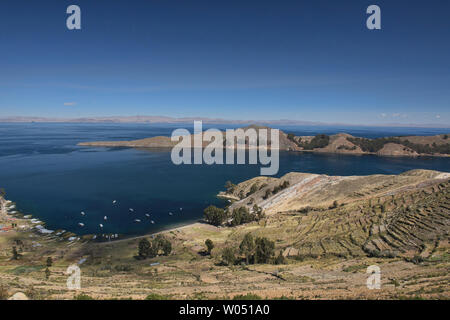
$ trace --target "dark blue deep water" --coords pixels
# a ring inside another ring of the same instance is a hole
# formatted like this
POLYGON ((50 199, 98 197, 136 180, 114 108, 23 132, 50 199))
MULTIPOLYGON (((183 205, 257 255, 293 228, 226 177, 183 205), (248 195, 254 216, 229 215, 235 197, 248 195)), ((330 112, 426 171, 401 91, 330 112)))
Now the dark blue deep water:
MULTIPOLYGON (((93 233, 118 233, 126 235, 142 234, 192 222, 201 218, 203 208, 210 204, 223 205, 215 196, 227 180, 238 182, 259 175, 259 165, 172 165, 169 150, 148 150, 77 147, 77 143, 83 141, 139 139, 158 135, 170 135, 173 129, 183 126, 192 132, 192 124, 181 125, 155 124, 57 124, 35 123, 22 124, 0 123, 0 187, 6 188, 7 198, 15 202, 20 210, 45 221, 48 229, 66 229, 80 234, 93 233), (99 227, 100 222, 105 225, 102 232, 99 227), (87 212, 85 218, 80 215, 81 211, 87 212), (86 227, 79 227, 78 222, 83 222, 86 227), (133 219, 141 219, 142 223, 136 223, 133 219), (128 208, 133 208, 135 213, 130 213, 128 208), (151 214, 151 218, 146 218, 145 213, 151 214), (106 214, 108 221, 102 220, 106 214), (112 200, 118 200, 114 206, 112 200)), ((296 171, 337 175, 395 174, 417 168, 431 169, 450 172, 450 159, 429 157, 411 158, 397 158, 369 156, 334 155, 281 152, 279 176, 291 171, 296 171)), ((287 132, 306 135, 321 133, 333 134, 344 131, 357 136, 374 137, 397 135, 429 135, 448 133, 449 129, 390 128, 358 127, 345 128, 331 127, 280 127, 287 132)), ((214 126, 221 129, 231 126, 214 126)))

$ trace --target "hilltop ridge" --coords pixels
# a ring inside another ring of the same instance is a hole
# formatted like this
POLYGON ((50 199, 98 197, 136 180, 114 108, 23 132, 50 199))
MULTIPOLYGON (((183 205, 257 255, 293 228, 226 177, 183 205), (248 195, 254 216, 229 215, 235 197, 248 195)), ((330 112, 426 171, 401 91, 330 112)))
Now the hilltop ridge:
MULTIPOLYGON (((422 155, 441 156, 450 156, 450 134, 443 134, 432 136, 406 136, 390 137, 371 139, 355 137, 346 133, 340 133, 332 135, 319 134, 314 136, 296 136, 291 133, 286 133, 281 130, 279 132, 279 149, 287 151, 299 151, 348 154, 372 154, 382 156, 418 156, 422 155)), ((104 141, 82 142, 78 143, 79 146, 106 147, 161 148, 172 148, 178 143, 167 136, 158 136, 149 138, 127 141, 104 141)), ((262 129, 267 129, 269 138, 271 128, 266 126, 252 124, 241 129, 245 130, 254 128, 257 132, 262 129)), ((249 148, 248 137, 245 141, 244 148, 249 148)), ((203 141, 203 148, 210 143, 203 141)), ((272 148, 270 142, 268 148, 272 148)), ((192 140, 195 135, 191 135, 192 140)), ((228 148, 228 144, 223 146, 228 148)), ((221 131, 223 135, 225 131, 221 131)))

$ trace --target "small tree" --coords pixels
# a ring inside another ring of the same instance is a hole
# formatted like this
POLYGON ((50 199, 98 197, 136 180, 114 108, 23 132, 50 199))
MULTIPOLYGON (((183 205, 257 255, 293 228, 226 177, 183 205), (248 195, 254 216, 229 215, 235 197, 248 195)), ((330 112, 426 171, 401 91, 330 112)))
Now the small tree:
POLYGON ((254 183, 251 187, 249 192, 247 193, 247 197, 256 192, 259 190, 258 185, 257 183, 254 183))
POLYGON ((232 220, 231 224, 234 226, 250 222, 255 220, 255 216, 254 214, 250 214, 248 209, 244 206, 240 207, 233 210, 232 215, 232 220))
POLYGON ((222 253, 222 260, 225 265, 234 265, 236 261, 236 259, 234 249, 228 247, 224 249, 222 253))
POLYGON ((255 243, 253 237, 250 233, 247 233, 244 237, 239 247, 241 255, 242 254, 244 254, 246 261, 246 265, 250 264, 251 261, 252 263, 255 247, 255 243))
POLYGON ((13 246, 12 251, 12 255, 13 255, 12 259, 14 260, 18 260, 20 256, 15 246, 13 246))
POLYGON ((167 256, 171 253, 172 249, 172 245, 170 241, 166 239, 164 239, 164 241, 162 243, 161 248, 162 246, 163 255, 167 256))
POLYGON ((207 252, 210 256, 211 254, 211 252, 214 247, 213 241, 209 239, 208 238, 205 242, 205 244, 207 248, 207 252))
POLYGON ((285 264, 285 258, 282 253, 282 251, 280 251, 278 256, 277 256, 275 260, 275 264, 279 265, 281 264, 285 264))
POLYGON ((265 212, 264 214, 263 209, 256 204, 254 204, 253 208, 253 212, 255 216, 256 214, 256 220, 258 220, 258 221, 264 218, 265 216, 265 212))
POLYGON ((338 202, 336 199, 331 206, 330 205, 329 209, 333 209, 338 207, 338 202))
POLYGON ((255 251, 255 262, 258 263, 268 263, 273 256, 274 254, 274 246, 275 248, 274 242, 264 237, 265 238, 256 238, 255 243, 256 246, 255 251))
POLYGON ((48 257, 46 261, 46 265, 47 267, 51 267, 53 262, 51 257, 48 257))
POLYGON ((1 284, 0 285, 0 300, 7 300, 9 296, 8 290, 7 287, 1 284))
POLYGON ((220 208, 211 205, 204 209, 204 217, 206 221, 212 224, 217 226, 222 225, 226 218, 226 214, 224 210, 220 208))
POLYGON ((230 181, 228 181, 225 183, 226 193, 231 194, 233 193, 236 186, 230 181))
POLYGON ((159 252, 159 247, 155 241, 152 241, 150 244, 150 246, 147 251, 147 257, 149 258, 153 258, 158 256, 159 252))
POLYGON ((45 271, 45 276, 47 280, 48 280, 51 274, 50 270, 48 269, 50 268, 46 268, 45 271))
POLYGON ((143 259, 145 259, 148 257, 150 248, 151 246, 150 242, 145 238, 144 238, 139 241, 138 250, 138 256, 143 259))

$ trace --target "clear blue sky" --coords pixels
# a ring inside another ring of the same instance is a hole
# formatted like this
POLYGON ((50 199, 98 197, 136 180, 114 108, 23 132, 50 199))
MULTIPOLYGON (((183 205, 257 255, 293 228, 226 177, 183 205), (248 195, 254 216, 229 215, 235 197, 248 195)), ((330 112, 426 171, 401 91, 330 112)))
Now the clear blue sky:
POLYGON ((415 123, 450 124, 450 0, 414 1, 408 0, 382 1, 320 0, 272 1, 110 0, 33 1, 27 0, 1 0, 0 5, 0 116, 31 116, 64 117, 124 115, 200 116, 233 119, 290 119, 361 124, 390 123, 415 123), (66 7, 71 4, 80 5, 82 13, 82 31, 69 31, 66 27, 66 7), (366 28, 366 7, 371 4, 380 5, 382 13, 382 30, 371 31, 366 28))

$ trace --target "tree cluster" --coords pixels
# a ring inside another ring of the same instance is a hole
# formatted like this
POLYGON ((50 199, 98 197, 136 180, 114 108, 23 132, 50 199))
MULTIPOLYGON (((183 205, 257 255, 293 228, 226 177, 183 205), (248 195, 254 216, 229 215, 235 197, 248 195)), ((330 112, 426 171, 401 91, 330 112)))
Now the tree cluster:
POLYGON ((138 256, 140 259, 153 258, 159 255, 163 255, 166 256, 170 254, 172 250, 172 245, 170 241, 166 239, 163 235, 160 234, 150 241, 145 238, 141 239, 138 246, 138 256))
POLYGON ((425 154, 432 154, 436 153, 443 154, 450 154, 450 143, 437 145, 436 143, 431 144, 417 144, 413 143, 408 140, 403 140, 399 138, 393 137, 389 137, 373 139, 347 137, 347 140, 360 147, 363 151, 368 152, 377 152, 383 148, 385 144, 390 143, 394 143, 402 145, 418 153, 425 154))
POLYGON ((238 208, 234 208, 230 215, 227 209, 227 211, 221 208, 211 205, 207 207, 204 211, 204 220, 212 225, 219 226, 224 224, 228 218, 231 218, 230 226, 235 226, 255 221, 258 221, 265 217, 265 215, 261 207, 255 204, 250 212, 248 208, 244 206, 238 208))
POLYGON ((244 236, 242 241, 239 246, 239 250, 237 251, 233 248, 229 247, 225 248, 222 252, 222 262, 226 265, 233 265, 237 263, 243 258, 246 264, 265 264, 273 262, 278 262, 282 261, 279 258, 273 259, 275 252, 275 246, 274 242, 264 237, 257 237, 256 239, 249 233, 244 236))
POLYGON ((244 206, 237 208, 234 209, 231 216, 232 220, 231 221, 231 226, 235 226, 255 221, 258 221, 264 217, 264 214, 262 208, 261 208, 255 204, 251 213, 245 206, 244 206))
POLYGON ((307 141, 303 142, 302 139, 296 140, 294 134, 291 133, 287 136, 289 140, 290 140, 297 144, 297 146, 301 147, 305 150, 312 150, 316 148, 321 148, 325 147, 329 144, 330 138, 328 135, 323 134, 319 134, 312 138, 309 142, 307 141))
POLYGON ((218 226, 222 225, 226 220, 227 218, 227 214, 225 210, 212 205, 211 205, 204 209, 204 220, 213 225, 218 226))

